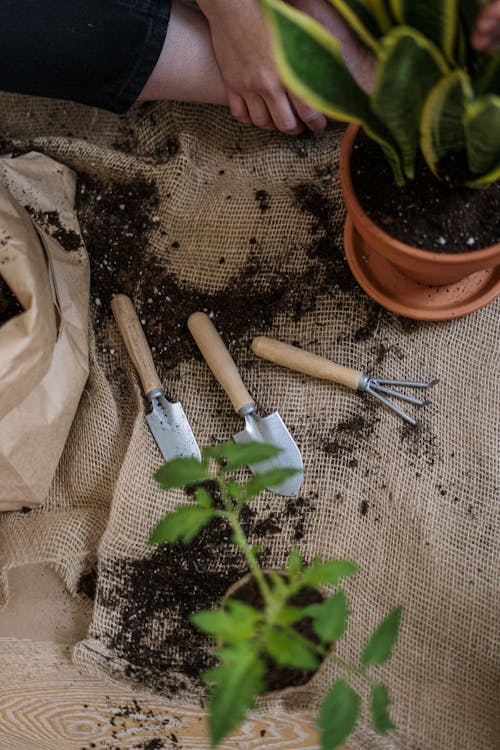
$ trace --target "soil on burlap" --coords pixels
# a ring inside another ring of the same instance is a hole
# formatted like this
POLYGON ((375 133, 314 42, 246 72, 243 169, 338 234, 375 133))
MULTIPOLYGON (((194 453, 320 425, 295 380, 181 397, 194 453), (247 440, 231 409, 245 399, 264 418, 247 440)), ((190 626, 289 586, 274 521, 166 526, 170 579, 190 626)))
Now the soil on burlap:
POLYGON ((12 318, 24 311, 24 309, 17 298, 13 293, 10 288, 0 275, 0 326, 2 325, 12 318))
MULTIPOLYGON (((97 604, 110 609, 118 619, 119 625, 108 646, 128 662, 127 676, 147 684, 150 688, 175 695, 187 687, 175 672, 194 678, 215 664, 212 652, 207 649, 207 636, 192 625, 189 616, 196 611, 219 606, 229 587, 249 571, 243 556, 231 541, 231 531, 226 521, 217 518, 189 544, 163 545, 154 549, 150 556, 135 560, 119 559, 107 562, 99 571, 101 581, 106 583, 97 589, 97 604), (166 632, 161 624, 167 623, 169 628, 166 632)), ((247 506, 242 512, 241 521, 247 537, 253 542, 259 542, 262 549, 261 564, 266 567, 268 551, 267 544, 274 535, 279 534, 293 540, 302 539, 314 508, 309 498, 291 498, 278 512, 274 509, 262 518, 247 506)), ((272 668, 268 689, 279 689, 292 685, 301 685, 309 679, 310 673, 272 668)), ((221 505, 220 495, 210 482, 205 485, 211 493, 216 505, 221 505)), ((305 605, 323 600, 320 594, 312 591, 312 598, 294 603, 305 605)), ((305 620, 304 636, 313 637, 309 621, 305 620)), ((251 602, 260 607, 258 598, 250 592, 251 602)))
POLYGON ((483 190, 464 187, 461 183, 467 178, 461 155, 452 156, 439 166, 444 180, 437 180, 427 167, 420 153, 417 160, 415 180, 408 181, 404 187, 396 187, 392 171, 379 146, 361 132, 358 136, 353 150, 351 166, 354 189, 361 204, 370 218, 391 236, 407 244, 439 253, 460 253, 485 248, 500 242, 500 181, 483 190))
MULTIPOLYGON (((168 236, 157 215, 159 202, 156 184, 140 176, 129 182, 106 181, 81 172, 78 182, 76 210, 90 257, 91 269, 91 299, 94 311, 94 326, 100 351, 110 355, 102 332, 111 316, 110 301, 117 292, 129 295, 134 301, 161 376, 180 362, 201 357, 185 324, 189 315, 198 309, 211 313, 236 359, 247 356, 248 348, 245 338, 252 332, 265 332, 270 329, 276 315, 283 311, 296 321, 315 308, 318 297, 326 293, 333 295, 339 289, 356 292, 356 286, 344 259, 342 245, 342 221, 332 219, 338 214, 338 206, 318 185, 298 184, 291 188, 291 199, 310 224, 310 241, 304 251, 310 262, 301 273, 288 273, 281 268, 265 268, 262 249, 251 234, 244 241, 248 247, 242 247, 242 257, 246 258, 238 272, 218 291, 211 294, 179 281, 169 270, 165 257, 155 260, 147 249, 153 237, 166 245, 170 254, 183 253, 181 241, 168 236), (150 258, 146 267, 144 257, 150 258)), ((271 210, 258 190, 256 196, 256 222, 264 206, 267 212, 271 210)), ((219 262, 222 267, 226 260, 221 256, 219 262)))

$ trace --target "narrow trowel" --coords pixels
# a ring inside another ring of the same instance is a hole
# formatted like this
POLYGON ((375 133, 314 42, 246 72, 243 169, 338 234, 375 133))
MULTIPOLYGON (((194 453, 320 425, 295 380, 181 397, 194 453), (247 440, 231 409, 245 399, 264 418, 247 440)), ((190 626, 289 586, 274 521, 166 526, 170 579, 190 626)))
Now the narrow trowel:
POLYGON ((152 411, 144 416, 165 461, 180 457, 194 457, 201 462, 201 453, 181 404, 168 401, 155 368, 151 351, 131 300, 126 295, 117 295, 112 300, 111 305, 113 313, 128 352, 141 381, 146 397, 152 405, 152 411))
POLYGON ((303 461, 299 450, 291 435, 277 411, 265 417, 260 417, 257 412, 256 405, 242 380, 235 363, 209 317, 205 313, 198 312, 191 315, 188 321, 188 327, 207 364, 229 398, 237 414, 245 420, 245 428, 232 437, 238 443, 258 442, 272 444, 282 450, 275 458, 248 466, 253 474, 262 474, 275 469, 291 468, 297 470, 297 474, 276 485, 267 488, 280 495, 291 496, 298 494, 302 483, 303 461))

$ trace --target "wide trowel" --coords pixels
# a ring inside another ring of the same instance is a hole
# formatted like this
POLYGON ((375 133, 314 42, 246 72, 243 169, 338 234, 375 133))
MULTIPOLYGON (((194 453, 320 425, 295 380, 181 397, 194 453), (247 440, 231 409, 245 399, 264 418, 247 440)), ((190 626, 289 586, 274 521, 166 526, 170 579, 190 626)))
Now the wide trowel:
POLYGON ((274 458, 248 466, 254 474, 263 474, 274 469, 290 468, 298 470, 296 474, 277 485, 268 487, 268 489, 280 495, 293 496, 299 493, 303 477, 303 461, 297 446, 279 414, 275 412, 263 418, 258 415, 255 404, 243 382, 234 361, 210 319, 206 314, 198 312, 191 315, 188 321, 188 327, 207 364, 229 398, 237 414, 245 420, 245 428, 233 436, 236 443, 258 442, 271 444, 281 449, 280 453, 274 458))
POLYGON ((131 300, 126 295, 116 295, 111 302, 112 310, 130 357, 140 378, 146 397, 152 405, 152 411, 145 415, 146 420, 165 461, 180 457, 194 457, 201 462, 201 453, 181 404, 169 402, 166 397, 154 365, 151 351, 131 300))

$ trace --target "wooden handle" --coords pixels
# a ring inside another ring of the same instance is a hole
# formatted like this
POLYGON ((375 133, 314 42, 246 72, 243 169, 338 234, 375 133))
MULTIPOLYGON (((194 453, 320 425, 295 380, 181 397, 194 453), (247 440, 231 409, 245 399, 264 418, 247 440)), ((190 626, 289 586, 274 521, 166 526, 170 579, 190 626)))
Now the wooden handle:
POLYGON ((197 312, 189 317, 187 325, 206 362, 231 401, 236 413, 245 405, 254 403, 252 399, 241 378, 235 363, 213 324, 210 319, 205 313, 197 312))
POLYGON ((336 364, 327 359, 296 347, 261 335, 253 340, 251 347, 254 353, 260 357, 285 367, 319 378, 334 381, 353 389, 357 389, 363 373, 359 371, 336 364))
POLYGON ((140 378, 145 394, 163 387, 156 371, 151 352, 142 327, 132 302, 126 295, 116 295, 111 302, 111 308, 128 352, 140 378))

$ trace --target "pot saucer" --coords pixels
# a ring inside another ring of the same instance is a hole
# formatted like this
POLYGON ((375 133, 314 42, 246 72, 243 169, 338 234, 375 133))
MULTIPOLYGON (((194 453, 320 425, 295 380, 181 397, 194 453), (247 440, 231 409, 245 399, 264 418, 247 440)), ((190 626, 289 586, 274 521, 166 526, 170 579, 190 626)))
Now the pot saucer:
POLYGON ((447 320, 462 317, 483 307, 500 295, 500 266, 479 271, 460 281, 448 286, 433 287, 417 283, 406 277, 384 258, 377 254, 358 250, 356 243, 362 248, 362 242, 354 242, 356 231, 348 216, 346 222, 344 236, 345 254, 351 271, 357 282, 369 296, 385 308, 402 316, 414 319, 432 321, 447 320))

